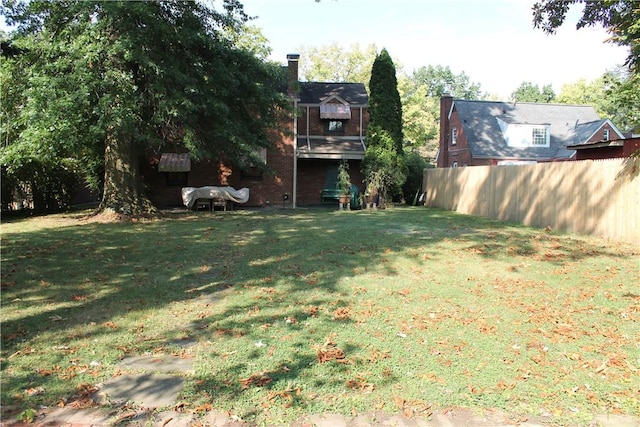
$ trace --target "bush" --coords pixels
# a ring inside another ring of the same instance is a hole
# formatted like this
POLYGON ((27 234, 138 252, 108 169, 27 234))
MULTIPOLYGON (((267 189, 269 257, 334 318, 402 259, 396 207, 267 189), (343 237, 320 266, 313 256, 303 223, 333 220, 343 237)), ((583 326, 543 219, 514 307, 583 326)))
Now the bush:
POLYGON ((424 169, 429 165, 426 159, 417 152, 415 151, 410 151, 404 155, 404 162, 406 170, 406 180, 402 186, 402 194, 404 199, 407 204, 415 204, 416 194, 419 196, 422 189, 424 169))
POLYGON ((33 159, 24 159, 20 164, 2 165, 2 210, 10 209, 13 203, 19 203, 18 209, 25 208, 31 206, 35 212, 40 213, 54 212, 67 209, 71 206, 71 202, 79 183, 79 178, 72 161, 62 161, 49 164, 33 159))

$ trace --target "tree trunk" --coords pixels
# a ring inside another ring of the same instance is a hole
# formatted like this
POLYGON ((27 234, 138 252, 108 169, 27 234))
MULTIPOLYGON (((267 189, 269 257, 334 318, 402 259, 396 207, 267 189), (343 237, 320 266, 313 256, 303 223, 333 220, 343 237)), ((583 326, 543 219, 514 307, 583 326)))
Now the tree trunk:
POLYGON ((130 135, 119 135, 115 132, 108 132, 105 148, 105 173, 103 197, 97 212, 108 210, 130 217, 142 217, 157 216, 159 212, 143 191, 138 161, 136 146, 130 135))

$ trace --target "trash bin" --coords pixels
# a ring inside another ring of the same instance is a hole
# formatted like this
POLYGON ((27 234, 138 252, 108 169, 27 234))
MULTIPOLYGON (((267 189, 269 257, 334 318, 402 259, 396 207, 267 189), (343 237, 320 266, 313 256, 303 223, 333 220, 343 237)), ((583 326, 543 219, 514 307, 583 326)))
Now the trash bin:
POLYGON ((350 203, 351 209, 360 209, 359 196, 359 190, 357 186, 352 184, 350 187, 350 197, 351 195, 350 203))

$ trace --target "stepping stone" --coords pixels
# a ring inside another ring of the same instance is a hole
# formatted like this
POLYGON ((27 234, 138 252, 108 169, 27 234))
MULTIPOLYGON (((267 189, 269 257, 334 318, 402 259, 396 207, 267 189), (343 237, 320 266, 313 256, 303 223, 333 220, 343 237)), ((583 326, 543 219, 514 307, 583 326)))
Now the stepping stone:
POLYGON ((174 373, 187 373, 192 374, 194 372, 192 359, 187 359, 175 356, 159 355, 157 356, 134 356, 123 359, 120 363, 121 367, 131 370, 138 370, 155 372, 174 373))
POLYGON ((178 394, 183 390, 185 381, 183 377, 157 374, 138 374, 136 375, 122 375, 105 382, 102 388, 97 394, 98 402, 102 404, 111 404, 122 405, 128 402, 132 402, 137 405, 148 408, 155 408, 173 405, 178 401, 178 394))

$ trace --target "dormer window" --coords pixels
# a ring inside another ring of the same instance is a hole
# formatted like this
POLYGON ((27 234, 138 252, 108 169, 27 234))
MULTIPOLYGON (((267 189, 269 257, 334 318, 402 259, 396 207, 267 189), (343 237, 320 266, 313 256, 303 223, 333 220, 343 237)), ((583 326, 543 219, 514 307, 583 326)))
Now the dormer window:
POLYGON ((504 118, 496 118, 505 141, 508 147, 521 148, 538 147, 550 147, 550 124, 544 123, 536 124, 520 123, 509 121, 504 118))
POLYGON ((547 129, 543 127, 534 127, 532 130, 532 145, 535 146, 544 146, 548 145, 547 138, 547 129))

